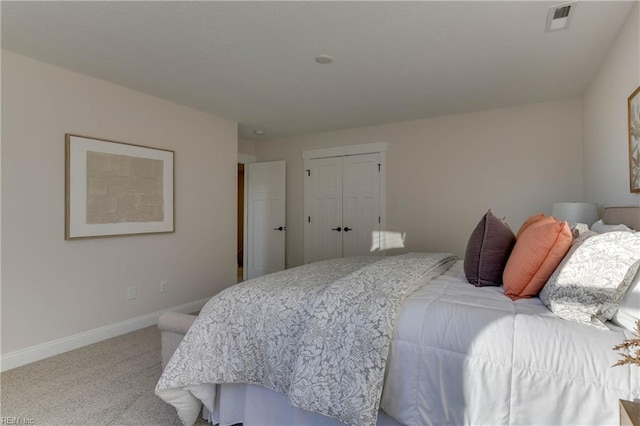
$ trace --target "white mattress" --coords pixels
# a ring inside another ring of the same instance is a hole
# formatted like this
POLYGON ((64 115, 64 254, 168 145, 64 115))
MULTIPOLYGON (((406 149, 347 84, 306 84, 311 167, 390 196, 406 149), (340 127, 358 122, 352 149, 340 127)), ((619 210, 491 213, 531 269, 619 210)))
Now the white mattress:
MULTIPOLYGON (((513 302, 503 294, 501 286, 477 288, 467 283, 460 260, 448 271, 408 297, 400 308, 388 359, 384 388, 378 425, 405 424, 410 425, 463 424, 595 424, 618 424, 618 399, 640 399, 640 369, 627 366, 611 368, 618 358, 612 347, 632 334, 613 325, 606 331, 556 318, 537 298, 513 302)), ((217 408, 210 419, 223 425, 242 422, 246 425, 339 425, 337 420, 290 407, 286 396, 257 386, 241 385, 219 385, 217 408)))

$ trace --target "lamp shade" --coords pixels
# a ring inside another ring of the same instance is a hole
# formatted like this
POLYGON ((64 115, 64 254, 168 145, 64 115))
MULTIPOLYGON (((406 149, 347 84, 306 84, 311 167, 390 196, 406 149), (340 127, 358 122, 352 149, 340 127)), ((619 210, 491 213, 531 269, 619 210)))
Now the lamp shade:
POLYGON ((567 221, 571 227, 575 226, 578 223, 582 223, 586 224, 590 227, 595 222, 599 219, 598 206, 596 203, 577 202, 558 202, 560 203, 553 203, 552 216, 561 221, 567 221))

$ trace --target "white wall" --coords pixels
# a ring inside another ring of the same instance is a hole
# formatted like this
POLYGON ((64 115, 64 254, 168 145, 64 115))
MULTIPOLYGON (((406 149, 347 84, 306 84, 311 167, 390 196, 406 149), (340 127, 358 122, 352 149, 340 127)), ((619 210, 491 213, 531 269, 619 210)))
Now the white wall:
POLYGON ((244 154, 255 156, 255 152, 256 142, 253 140, 251 140, 239 138, 238 141, 238 152, 244 154))
POLYGON ((208 297, 235 282, 237 123, 8 52, 2 51, 2 350, 4 354, 208 297), (64 137, 66 132, 175 150, 175 171, 176 233, 165 234, 64 241, 64 188, 65 172, 64 137), (137 285, 138 299, 126 301, 126 288, 137 285), (169 293, 159 293, 159 282, 169 280, 169 293))
POLYGON ((569 99, 465 114, 344 130, 261 142, 255 146, 258 161, 283 159, 287 161, 287 264, 292 267, 303 263, 303 175, 302 150, 365 143, 388 142, 386 183, 387 193, 387 230, 407 232, 406 250, 451 251, 463 256, 469 235, 483 214, 490 208, 499 216, 505 216, 512 229, 517 230, 527 217, 542 211, 549 214, 554 201, 580 201, 584 198, 581 99, 569 99))
POLYGON ((627 99, 640 84, 640 6, 636 4, 630 14, 600 67, 583 98, 585 170, 585 187, 587 200, 598 202, 601 206, 624 205, 640 206, 640 193, 630 193, 629 174, 628 125, 627 99))

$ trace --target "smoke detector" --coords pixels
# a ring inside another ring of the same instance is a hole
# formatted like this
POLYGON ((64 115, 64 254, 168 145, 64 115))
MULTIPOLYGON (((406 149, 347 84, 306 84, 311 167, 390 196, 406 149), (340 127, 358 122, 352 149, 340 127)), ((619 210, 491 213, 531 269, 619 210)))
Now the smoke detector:
POLYGON ((571 2, 553 6, 549 10, 546 22, 546 27, 545 32, 567 29, 575 12, 576 2, 571 2))
POLYGON ((315 59, 314 59, 317 63, 325 65, 333 62, 333 58, 328 55, 322 55, 315 57, 315 59))

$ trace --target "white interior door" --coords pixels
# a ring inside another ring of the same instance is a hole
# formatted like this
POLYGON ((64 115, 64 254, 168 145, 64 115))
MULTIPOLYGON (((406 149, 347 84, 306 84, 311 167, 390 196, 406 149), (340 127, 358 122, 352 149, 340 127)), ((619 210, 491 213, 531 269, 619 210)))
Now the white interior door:
POLYGON ((342 182, 343 194, 343 257, 349 256, 370 255, 373 245, 378 248, 379 244, 373 244, 373 239, 378 238, 380 229, 380 155, 377 153, 348 156, 342 158, 343 164, 342 182))
POLYGON ((338 157, 305 160, 305 209, 306 213, 305 222, 305 263, 342 257, 342 159, 338 157))
POLYGON ((285 269, 285 243, 286 225, 285 221, 286 195, 286 166, 285 161, 247 163, 245 174, 245 183, 247 187, 247 236, 247 278, 249 279, 285 269))
POLYGON ((372 247, 379 248, 379 241, 372 241, 379 238, 381 226, 380 203, 380 153, 376 153, 305 160, 305 263, 335 258, 371 254, 372 247))

